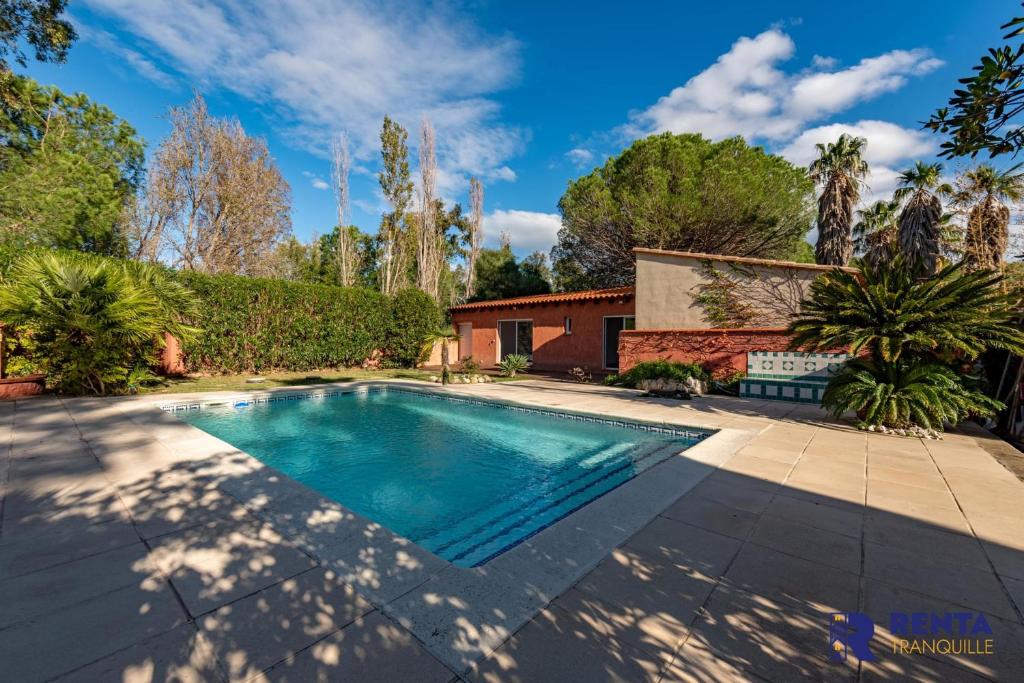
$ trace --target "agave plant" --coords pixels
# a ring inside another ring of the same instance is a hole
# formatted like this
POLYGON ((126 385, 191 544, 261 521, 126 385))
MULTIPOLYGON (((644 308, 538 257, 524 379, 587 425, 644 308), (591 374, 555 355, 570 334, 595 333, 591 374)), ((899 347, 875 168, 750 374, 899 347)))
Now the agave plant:
POLYGON ((1007 204, 1019 204, 1024 198, 1024 173, 1019 172, 1020 164, 1001 172, 990 165, 983 164, 962 174, 958 180, 954 200, 967 214, 967 222, 963 248, 965 265, 969 269, 1002 269, 1009 240, 1010 208, 1007 204))
POLYGON ((1002 404, 967 386, 953 370, 937 362, 897 360, 891 363, 871 358, 858 358, 849 362, 832 377, 822 399, 822 404, 837 417, 848 411, 856 412, 863 425, 905 428, 917 425, 927 430, 942 431, 944 422, 956 424, 970 416, 991 416, 1003 408, 1002 404))
POLYGON ((808 166, 809 177, 816 183, 824 186, 818 204, 818 238, 815 248, 815 259, 818 264, 842 266, 848 263, 853 254, 853 242, 851 234, 854 207, 859 199, 861 186, 868 171, 868 166, 862 155, 867 142, 864 138, 842 134, 835 143, 817 144, 818 157, 808 166))
POLYGON ((859 211, 860 219, 854 226, 853 233, 856 248, 863 253, 864 260, 871 266, 876 266, 895 257, 898 252, 898 221, 899 203, 895 199, 887 201, 877 201, 869 207, 859 211))
POLYGON ((942 242, 942 223, 943 209, 939 194, 952 194, 952 187, 941 182, 942 165, 938 163, 928 164, 917 162, 914 167, 902 173, 900 177, 900 184, 894 196, 897 201, 906 201, 899 218, 899 245, 908 265, 923 276, 932 275, 937 271, 942 242))
POLYGON ((1017 294, 1003 291, 1001 275, 987 271, 965 272, 961 265, 946 268, 931 278, 918 279, 901 256, 875 267, 863 265, 857 274, 837 270, 820 277, 811 285, 809 298, 803 303, 801 312, 789 327, 795 348, 822 351, 843 348, 854 354, 870 351, 886 362, 894 362, 907 354, 922 353, 946 357, 956 355, 973 359, 989 348, 1004 349, 1017 354, 1024 354, 1024 333, 1016 322, 1017 294))
POLYGON ((509 354, 502 359, 498 365, 504 375, 508 377, 514 377, 520 372, 524 372, 529 365, 529 360, 525 355, 517 354, 509 354))
POLYGON ((153 360, 153 352, 164 343, 165 332, 187 341, 197 331, 185 322, 196 313, 193 294, 158 266, 118 261, 74 252, 28 253, 15 263, 0 289, 0 319, 31 340, 34 357, 62 392, 102 394, 129 389, 137 383, 153 360))

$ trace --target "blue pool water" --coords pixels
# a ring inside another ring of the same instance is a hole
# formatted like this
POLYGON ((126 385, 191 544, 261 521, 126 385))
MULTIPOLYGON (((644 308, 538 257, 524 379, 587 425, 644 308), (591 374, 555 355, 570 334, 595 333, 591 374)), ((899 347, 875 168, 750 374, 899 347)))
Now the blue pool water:
POLYGON ((683 434, 668 434, 518 411, 491 404, 456 402, 416 392, 374 390, 318 399, 266 403, 235 408, 212 408, 178 414, 182 419, 252 455, 333 500, 411 540, 458 566, 476 567, 698 440, 683 434))

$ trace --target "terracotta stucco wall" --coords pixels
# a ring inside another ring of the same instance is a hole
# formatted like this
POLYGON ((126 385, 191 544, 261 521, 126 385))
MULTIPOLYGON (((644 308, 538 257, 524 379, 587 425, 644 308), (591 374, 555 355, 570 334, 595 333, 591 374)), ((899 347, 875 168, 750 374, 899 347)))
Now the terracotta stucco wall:
MULTIPOLYGON (((526 319, 533 321, 533 367, 542 370, 564 371, 577 366, 599 371, 603 365, 602 352, 603 316, 634 316, 634 301, 630 298, 625 300, 545 304, 466 311, 452 311, 452 321, 457 330, 459 323, 472 323, 472 356, 484 367, 494 367, 498 361, 498 335, 497 326, 499 320, 526 319), (564 319, 567 315, 572 318, 572 335, 564 334, 564 319)), ((464 350, 460 349, 459 357, 465 356, 464 350)))
POLYGON ((721 322, 708 319, 703 307, 694 300, 701 292, 701 286, 712 282, 703 272, 705 262, 718 271, 742 280, 745 284, 736 291, 737 298, 756 312, 750 323, 761 326, 785 326, 791 313, 795 312, 809 285, 823 270, 816 267, 754 265, 742 262, 717 261, 666 253, 647 253, 638 251, 636 255, 636 325, 638 329, 682 329, 721 326, 721 322))
POLYGON ((662 359, 681 362, 696 362, 706 367, 717 377, 723 377, 746 370, 746 355, 748 351, 787 351, 790 338, 783 328, 753 328, 746 329, 631 330, 623 332, 619 338, 620 371, 626 371, 638 362, 662 359))

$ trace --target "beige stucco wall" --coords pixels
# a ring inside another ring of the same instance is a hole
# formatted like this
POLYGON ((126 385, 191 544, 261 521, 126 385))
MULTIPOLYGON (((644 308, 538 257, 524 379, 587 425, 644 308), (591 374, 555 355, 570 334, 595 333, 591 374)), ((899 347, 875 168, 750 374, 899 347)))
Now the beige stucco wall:
POLYGON ((686 329, 716 327, 720 323, 707 319, 703 308, 695 302, 702 285, 711 282, 702 272, 705 263, 737 280, 744 281, 735 290, 737 297, 756 312, 744 327, 773 327, 786 325, 813 280, 824 272, 822 268, 793 266, 767 266, 741 260, 729 261, 713 260, 664 252, 656 253, 638 251, 636 255, 636 329, 686 329))

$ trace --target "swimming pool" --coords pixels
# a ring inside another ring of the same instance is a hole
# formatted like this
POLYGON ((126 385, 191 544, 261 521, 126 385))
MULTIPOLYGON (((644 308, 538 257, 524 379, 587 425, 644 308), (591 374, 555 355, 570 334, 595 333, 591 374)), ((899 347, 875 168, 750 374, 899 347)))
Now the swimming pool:
POLYGON ((478 566, 710 434, 701 430, 673 429, 538 410, 390 388, 368 388, 319 399, 249 403, 176 413, 184 420, 246 452, 329 498, 405 537, 460 567, 478 566))

